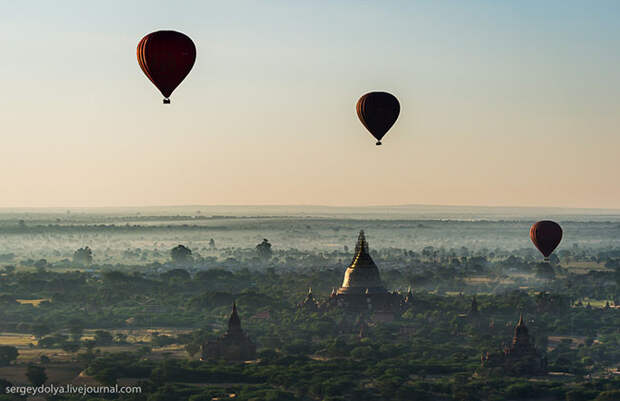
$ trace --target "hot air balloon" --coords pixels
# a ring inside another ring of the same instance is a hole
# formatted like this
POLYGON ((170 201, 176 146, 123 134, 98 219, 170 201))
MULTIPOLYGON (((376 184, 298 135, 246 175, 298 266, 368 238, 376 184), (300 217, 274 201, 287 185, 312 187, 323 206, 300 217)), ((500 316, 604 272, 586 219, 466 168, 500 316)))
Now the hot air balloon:
POLYGON ((544 221, 539 221, 532 225, 530 231, 530 238, 533 243, 543 255, 548 263, 550 255, 559 244, 562 238, 562 228, 556 223, 549 220, 542 220, 544 221))
POLYGON ((170 104, 170 96, 174 90, 183 80, 188 75, 194 64, 196 56, 196 49, 194 44, 190 38, 182 33, 174 31, 156 31, 145 36, 139 43, 137 49, 137 56, 139 65, 145 74, 161 92, 164 97, 163 104, 170 104))
POLYGON ((357 114, 361 122, 367 129, 377 140, 376 145, 381 145, 381 140, 383 137, 396 121, 399 115, 400 109, 400 105, 396 97, 386 92, 371 92, 362 96, 358 101, 356 106, 357 114))

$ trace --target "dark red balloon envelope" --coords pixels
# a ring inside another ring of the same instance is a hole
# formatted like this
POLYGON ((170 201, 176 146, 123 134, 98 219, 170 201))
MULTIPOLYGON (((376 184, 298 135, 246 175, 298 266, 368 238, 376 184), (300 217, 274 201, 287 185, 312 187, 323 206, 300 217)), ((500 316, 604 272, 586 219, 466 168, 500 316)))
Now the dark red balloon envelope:
POLYGON ((530 239, 542 254, 546 260, 559 244, 562 238, 563 232, 559 224, 549 220, 543 220, 532 225, 530 231, 530 239))
POLYGON ((396 121, 400 112, 400 104, 396 97, 386 92, 371 92, 362 96, 358 101, 356 106, 357 114, 361 122, 367 129, 377 140, 377 145, 381 145, 381 140, 387 132, 393 125, 396 121))
POLYGON ((158 31, 146 35, 139 43, 137 49, 137 56, 139 65, 145 74, 160 91, 165 98, 163 103, 170 103, 168 99, 177 86, 181 83, 191 70, 194 64, 196 56, 196 49, 194 44, 190 38, 182 33, 174 31, 158 31))

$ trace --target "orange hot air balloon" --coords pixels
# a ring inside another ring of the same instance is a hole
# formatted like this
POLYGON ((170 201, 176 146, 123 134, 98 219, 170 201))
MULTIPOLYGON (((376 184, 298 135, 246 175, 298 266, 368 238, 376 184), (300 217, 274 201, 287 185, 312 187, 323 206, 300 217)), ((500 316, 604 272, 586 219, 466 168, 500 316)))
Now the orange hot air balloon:
POLYGON ((358 101, 356 106, 357 114, 361 122, 367 129, 377 140, 376 145, 381 145, 381 140, 387 132, 393 125, 396 121, 400 112, 400 104, 396 97, 386 92, 371 92, 362 96, 358 101))
POLYGON ((169 97, 175 89, 184 79, 188 75, 194 64, 196 56, 196 49, 194 44, 190 38, 182 33, 174 31, 156 31, 145 36, 139 43, 137 49, 137 56, 139 65, 145 74, 161 92, 164 97, 163 104, 170 104, 169 97))
POLYGON ((544 221, 539 221, 532 225, 530 231, 530 238, 533 243, 543 255, 546 261, 548 261, 550 255, 560 243, 563 234, 562 229, 559 224, 549 220, 542 220, 544 221))

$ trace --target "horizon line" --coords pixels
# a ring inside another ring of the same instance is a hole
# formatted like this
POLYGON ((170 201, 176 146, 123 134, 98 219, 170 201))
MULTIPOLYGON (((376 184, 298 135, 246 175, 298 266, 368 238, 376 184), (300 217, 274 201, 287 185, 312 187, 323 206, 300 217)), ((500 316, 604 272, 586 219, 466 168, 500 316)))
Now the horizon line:
POLYGON ((92 206, 0 206, 0 212, 11 210, 31 210, 86 209, 140 209, 173 208, 227 207, 238 208, 279 208, 289 207, 302 208, 323 208, 340 209, 351 208, 364 209, 387 208, 423 207, 458 208, 477 208, 500 209, 541 209, 574 210, 609 211, 620 213, 620 208, 608 207, 581 207, 559 206, 518 206, 512 205, 508 206, 502 205, 470 205, 448 204, 408 204, 385 204, 363 205, 333 205, 311 204, 176 204, 154 205, 138 205, 108 206, 104 205, 92 206))

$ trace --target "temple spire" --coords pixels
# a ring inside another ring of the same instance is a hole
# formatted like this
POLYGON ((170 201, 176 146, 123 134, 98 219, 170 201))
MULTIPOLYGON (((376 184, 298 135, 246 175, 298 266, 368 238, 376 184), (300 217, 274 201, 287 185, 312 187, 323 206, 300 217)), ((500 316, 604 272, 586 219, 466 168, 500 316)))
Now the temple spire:
POLYGON ((204 342, 202 346, 202 356, 201 360, 213 359, 242 360, 255 359, 256 355, 256 346, 243 331, 235 302, 232 303, 232 310, 228 322, 228 331, 217 340, 204 342))
POLYGON ((365 235, 363 230, 361 230, 359 234, 358 239, 355 251, 357 257, 361 254, 367 254, 368 252, 368 244, 366 240, 365 235))
POLYGON ((342 285, 338 291, 338 294, 341 294, 354 292, 361 295, 368 289, 369 293, 382 292, 386 291, 381 281, 378 269, 369 253, 369 249, 363 229, 359 234, 353 259, 351 263, 345 272, 345 276, 342 285))
POLYGON ((242 332, 240 319, 237 311, 236 302, 233 302, 232 310, 228 323, 228 333, 232 333, 242 332))
POLYGON ((521 345, 529 343, 529 337, 528 330, 525 324, 525 320, 521 311, 520 318, 514 330, 513 345, 521 345))

